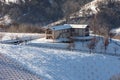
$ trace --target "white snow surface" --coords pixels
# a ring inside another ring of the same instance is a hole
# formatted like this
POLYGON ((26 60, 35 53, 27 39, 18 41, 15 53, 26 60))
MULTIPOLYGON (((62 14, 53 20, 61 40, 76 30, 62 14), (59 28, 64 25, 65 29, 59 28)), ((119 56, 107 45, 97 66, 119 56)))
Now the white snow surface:
MULTIPOLYGON (((11 3, 15 3, 19 4, 20 0, 1 0, 0 1, 7 4, 11 3)), ((25 0, 21 0, 23 2, 25 2, 25 0)), ((30 1, 31 0, 29 0, 29 1, 30 1)))
MULTIPOLYGON (((69 44, 65 43, 52 43, 48 41, 43 38, 26 43, 29 45, 16 45, 0 44, 0 53, 5 55, 17 61, 21 64, 22 64, 24 68, 25 68, 31 72, 41 77, 42 80, 109 80, 112 76, 120 74, 120 57, 107 55, 103 54, 98 54, 97 52, 93 54, 89 54, 89 52, 85 51, 71 51, 59 49, 55 49, 44 47, 40 47, 45 45, 53 47, 58 47, 67 48, 65 47, 69 44)), ((83 47, 81 42, 76 42, 76 48, 81 48, 81 50, 88 50, 85 45, 88 43, 84 43, 84 45, 83 47)), ((115 44, 111 43, 108 48, 106 52, 108 53, 112 51, 113 52, 114 52, 114 48, 112 47, 116 47, 115 44)), ((120 52, 120 48, 118 45, 117 53, 119 54, 120 52)), ((119 45, 120 41, 113 40, 116 41, 119 45)), ((16 33, 17 36, 21 35, 16 33)), ((102 44, 101 43, 100 41, 98 45, 102 44)), ((11 34, 6 34, 9 35, 11 34)), ((96 50, 98 50, 97 48, 96 50)))
POLYGON ((120 35, 120 26, 119 28, 111 30, 112 33, 116 33, 116 34, 120 35))
POLYGON ((55 30, 57 30, 68 29, 73 28, 83 28, 83 29, 87 27, 87 24, 80 25, 74 24, 65 24, 63 25, 55 26, 50 28, 50 29, 55 30))
POLYGON ((99 4, 107 4, 107 0, 94 0, 86 4, 81 8, 80 12, 79 13, 81 17, 83 13, 84 16, 84 14, 91 15, 96 14, 101 10, 98 8, 99 4), (82 11, 86 11, 86 13, 83 12, 82 14, 82 11), (87 13, 87 11, 88 11, 88 12, 87 13))
POLYGON ((120 73, 120 68, 119 70, 120 64, 120 59, 119 57, 115 57, 102 55, 94 54, 90 54, 82 52, 74 52, 61 50, 57 50, 44 48, 40 48, 24 46, 8 45, 1 44, 0 48, 0 52, 1 50, 3 54, 5 54, 10 57, 16 60, 22 64, 25 68, 38 75, 44 80, 109 80, 112 76, 120 73))
POLYGON ((0 32, 0 41, 12 40, 10 41, 21 38, 23 39, 24 38, 30 38, 28 39, 33 38, 39 38, 44 37, 44 34, 40 34, 36 33, 32 34, 34 33, 10 33, 4 32, 0 32))
MULTIPOLYGON (((46 47, 59 48, 57 49, 62 48, 67 49, 69 45, 68 43, 59 43, 59 40, 53 40, 49 39, 47 40, 44 38, 39 38, 41 39, 37 39, 32 41, 27 44, 28 45, 38 47, 42 47, 40 46, 44 47, 48 46, 46 47)), ((106 52, 107 53, 111 55, 118 54, 120 54, 120 41, 118 40, 112 39, 112 40, 107 47, 106 52), (115 52, 116 50, 116 54, 115 52)), ((75 49, 83 51, 89 51, 89 48, 87 47, 89 43, 90 45, 90 42, 89 41, 85 42, 76 41, 75 43, 74 41, 75 46, 74 50, 75 49)), ((103 39, 100 39, 96 45, 96 47, 94 51, 96 52, 103 53, 105 52, 104 47, 104 43, 103 45, 104 41, 103 39)), ((83 37, 83 39, 87 39, 88 38, 88 39, 93 37, 92 35, 91 37, 83 37)), ((78 37, 75 38, 81 39, 81 36, 80 38, 78 37)), ((63 40, 62 38, 61 40, 63 40)))
POLYGON ((6 15, 0 19, 2 19, 0 22, 0 24, 7 25, 11 24, 13 22, 9 15, 6 15))

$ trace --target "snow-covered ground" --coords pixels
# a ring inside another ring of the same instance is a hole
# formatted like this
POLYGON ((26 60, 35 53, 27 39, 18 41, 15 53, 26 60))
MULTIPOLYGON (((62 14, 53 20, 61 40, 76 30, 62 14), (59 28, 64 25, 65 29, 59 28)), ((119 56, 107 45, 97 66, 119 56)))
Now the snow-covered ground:
POLYGON ((32 34, 34 33, 12 33, 0 32, 0 42, 5 43, 9 43, 14 42, 18 40, 24 40, 22 41, 26 40, 30 41, 28 40, 38 39, 44 37, 44 34, 40 34, 36 33, 32 34))
MULTIPOLYGON (((53 40, 47 40, 44 38, 39 38, 41 39, 37 39, 29 42, 27 45, 37 47, 44 47, 57 48, 60 49, 58 48, 63 49, 68 49, 69 43, 57 43, 53 40)), ((106 53, 113 55, 116 54, 120 54, 120 41, 118 40, 112 39, 108 46, 107 47, 106 53)), ((90 44, 90 42, 89 41, 85 42, 78 41, 73 44, 75 44, 75 48, 72 50, 76 49, 74 50, 85 51, 89 51, 88 44, 90 44)), ((103 40, 101 37, 100 41, 99 39, 95 49, 95 52, 102 53, 104 53, 105 52, 104 47, 103 40)))
MULTIPOLYGON (((69 45, 66 43, 51 43, 52 40, 48 41, 43 38, 35 40, 29 42, 25 45, 16 45, 0 44, 0 50, 2 54, 6 55, 11 58, 17 61, 18 61, 18 63, 22 64, 24 68, 28 69, 31 72, 41 77, 42 80, 109 80, 112 76, 120 74, 120 57, 118 56, 113 56, 102 54, 97 54, 97 52, 102 51, 102 46, 100 51, 100 45, 101 47, 102 40, 98 42, 96 50, 96 53, 92 54, 89 54, 88 49, 86 46, 89 42, 84 42, 84 44, 81 42, 75 42, 76 49, 80 49, 82 51, 73 51, 58 49, 61 48, 65 48, 69 45), (52 49, 56 47, 59 47, 56 49, 52 49), (47 47, 43 47, 43 46, 47 46, 47 47), (49 45, 49 48, 46 48, 48 47, 49 45), (50 48, 51 47, 53 48, 50 48)), ((113 53, 114 55, 114 47, 116 48, 117 46, 117 50, 116 53, 120 54, 120 47, 114 43, 120 44, 120 41, 115 40, 111 40, 115 42, 115 43, 112 42, 110 43, 106 52, 109 53, 113 53)), ((7 40, 12 40, 4 36, 4 37, 1 38, 2 41, 7 40)), ((20 37, 20 33, 15 35, 19 35, 20 37)), ((32 35, 33 37, 36 35, 32 35)), ((24 33, 23 35, 25 35, 24 33)), ((22 36, 21 38, 23 38, 22 36)))
POLYGON ((119 57, 115 57, 103 55, 93 54, 89 54, 86 52, 76 52, 61 50, 50 49, 44 48, 40 48, 24 46, 14 45, 9 45, 1 44, 0 49, 1 53, 6 55, 16 60, 22 64, 25 68, 38 75, 44 80, 108 80, 114 75, 116 75, 120 73, 120 59, 119 57))

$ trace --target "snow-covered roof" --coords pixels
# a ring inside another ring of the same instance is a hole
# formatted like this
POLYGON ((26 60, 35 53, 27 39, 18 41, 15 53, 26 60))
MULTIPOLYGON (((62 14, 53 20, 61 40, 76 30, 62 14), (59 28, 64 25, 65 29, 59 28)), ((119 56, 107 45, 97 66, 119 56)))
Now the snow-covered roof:
POLYGON ((85 24, 70 24, 71 28, 86 28, 88 26, 85 24))
POLYGON ((49 28, 52 30, 60 30, 73 28, 86 28, 87 25, 85 24, 80 24, 82 25, 78 24, 66 24, 62 25, 56 26, 49 28))
POLYGON ((58 25, 60 26, 56 26, 49 28, 52 30, 61 30, 66 29, 70 29, 72 27, 69 25, 58 25))

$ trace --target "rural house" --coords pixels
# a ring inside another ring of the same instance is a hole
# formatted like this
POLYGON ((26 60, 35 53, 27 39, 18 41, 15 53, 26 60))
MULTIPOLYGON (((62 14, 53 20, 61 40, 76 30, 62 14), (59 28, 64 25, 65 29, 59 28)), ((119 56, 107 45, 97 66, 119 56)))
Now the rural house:
POLYGON ((82 24, 83 25, 77 24, 63 24, 65 25, 61 25, 52 27, 46 29, 45 34, 46 39, 56 39, 63 38, 76 37, 82 37, 89 36, 89 26, 85 24, 84 25, 82 24))

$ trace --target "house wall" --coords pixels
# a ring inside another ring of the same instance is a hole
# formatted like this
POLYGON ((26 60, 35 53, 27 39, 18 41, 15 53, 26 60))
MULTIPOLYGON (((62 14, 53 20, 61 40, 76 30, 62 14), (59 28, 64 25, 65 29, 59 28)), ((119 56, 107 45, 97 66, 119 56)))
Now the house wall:
POLYGON ((82 36, 80 37, 85 36, 87 35, 85 34, 89 34, 89 31, 87 31, 84 29, 79 28, 75 28, 74 31, 73 33, 72 31, 74 37, 75 36, 82 36))
POLYGON ((54 39, 61 38, 66 38, 70 36, 70 30, 68 29, 64 30, 54 31, 53 33, 54 39))
POLYGON ((84 31, 86 30, 82 29, 79 29, 79 36, 84 36, 84 31))
POLYGON ((84 29, 76 28, 75 28, 73 32, 72 31, 73 36, 84 36, 84 32, 85 30, 84 29))
POLYGON ((86 36, 87 33, 88 36, 89 32, 89 31, 86 32, 86 29, 80 28, 75 28, 73 29, 66 29, 62 30, 52 31, 52 33, 50 34, 46 34, 46 39, 48 37, 49 39, 49 37, 53 39, 62 38, 67 38, 71 36, 71 32, 72 34, 72 36, 82 36, 80 37, 85 36, 86 36))
POLYGON ((58 38, 60 33, 62 32, 60 31, 52 31, 53 39, 57 39, 58 38))
POLYGON ((45 34, 46 39, 53 39, 53 31, 49 29, 48 28, 45 32, 46 36, 45 34))

